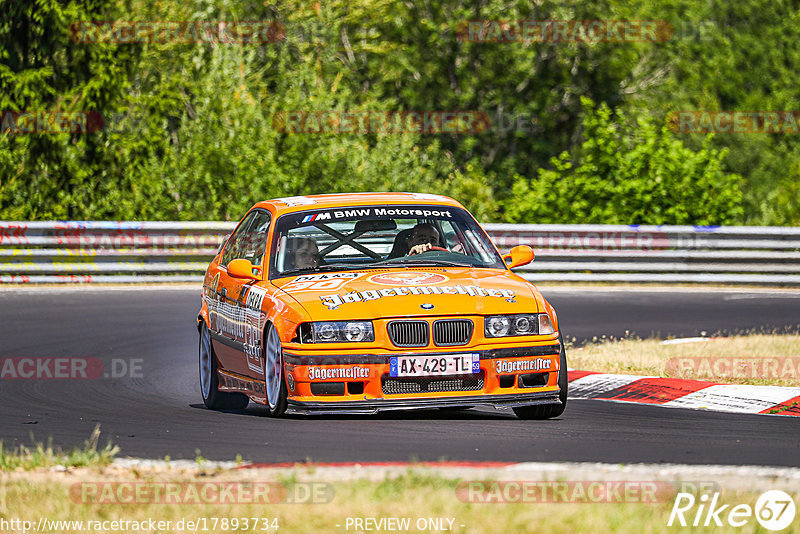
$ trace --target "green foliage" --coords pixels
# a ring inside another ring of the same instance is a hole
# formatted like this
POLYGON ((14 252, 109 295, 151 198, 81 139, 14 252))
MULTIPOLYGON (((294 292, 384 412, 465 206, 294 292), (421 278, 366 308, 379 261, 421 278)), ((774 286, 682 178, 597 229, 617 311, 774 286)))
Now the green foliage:
POLYGON ((585 98, 584 140, 577 161, 572 161, 566 152, 551 160, 551 169, 540 169, 537 178, 529 182, 521 176, 516 177, 512 190, 515 201, 506 206, 506 216, 509 222, 564 223, 653 224, 699 224, 703 225, 732 224, 742 215, 740 177, 722 171, 724 152, 709 147, 712 137, 708 138, 702 149, 696 152, 686 147, 674 137, 666 126, 658 127, 651 120, 640 118, 633 129, 625 127, 625 115, 620 113, 615 118, 605 103, 597 109, 585 98))
POLYGON ((790 110, 796 107, 795 73, 800 67, 797 11, 780 0, 769 4, 677 1, 627 3, 497 0, 468 4, 458 0, 402 4, 388 0, 333 0, 326 2, 231 0, 2 0, 3 18, 0 24, 0 110, 84 110, 102 113, 106 127, 93 134, 0 134, 0 219, 236 219, 257 200, 288 195, 374 190, 406 190, 447 194, 463 202, 483 221, 732 224, 800 224, 800 146, 792 136, 675 134, 656 126, 672 110, 790 110), (280 133, 273 124, 276 113, 313 110, 483 111, 495 122, 487 132, 437 135, 413 133, 326 135, 280 133), (285 40, 260 45, 212 43, 76 43, 69 40, 69 24, 82 20, 253 20, 277 22, 285 27, 285 40), (665 42, 486 43, 459 40, 464 21, 479 20, 668 20, 676 34, 665 42), (582 97, 598 103, 597 110, 585 111, 582 97))

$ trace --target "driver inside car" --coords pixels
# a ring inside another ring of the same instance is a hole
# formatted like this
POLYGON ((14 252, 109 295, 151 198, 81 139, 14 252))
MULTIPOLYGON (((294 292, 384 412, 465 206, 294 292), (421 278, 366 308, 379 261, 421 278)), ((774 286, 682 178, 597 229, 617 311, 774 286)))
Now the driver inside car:
POLYGON ((439 246, 439 232, 433 224, 427 223, 419 223, 414 227, 410 236, 408 239, 409 251, 407 255, 411 255, 418 254, 439 246))
POLYGON ((289 256, 291 259, 292 269, 310 269, 317 268, 320 264, 320 254, 316 242, 310 238, 294 238, 289 241, 289 256))

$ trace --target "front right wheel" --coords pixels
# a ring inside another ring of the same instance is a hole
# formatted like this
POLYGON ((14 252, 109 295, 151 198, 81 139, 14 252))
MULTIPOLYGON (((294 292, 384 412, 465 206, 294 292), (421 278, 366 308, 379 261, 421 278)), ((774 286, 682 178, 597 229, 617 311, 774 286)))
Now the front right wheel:
POLYGON ((568 383, 566 353, 562 336, 559 334, 560 356, 558 383, 560 389, 559 394, 560 405, 554 404, 526 406, 513 408, 514 413, 521 419, 528 419, 539 420, 552 418, 560 416, 564 411, 567 403, 568 389, 568 383))

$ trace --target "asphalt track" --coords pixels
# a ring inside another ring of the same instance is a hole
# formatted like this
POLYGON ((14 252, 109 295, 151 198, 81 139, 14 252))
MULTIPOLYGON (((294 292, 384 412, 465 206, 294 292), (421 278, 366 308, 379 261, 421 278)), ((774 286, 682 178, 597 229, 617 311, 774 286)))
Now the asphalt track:
MULTIPOLYGON (((278 421, 260 416, 264 410, 252 406, 242 413, 221 413, 205 410, 200 400, 196 361, 197 333, 192 324, 200 302, 199 289, 119 290, 77 288, 66 290, 0 290, 0 357, 97 357, 109 367, 111 359, 143 359, 140 376, 86 380, 0 379, 0 439, 8 446, 48 440, 61 447, 81 445, 98 423, 102 429, 101 445, 110 439, 121 448, 122 456, 194 459, 198 454, 213 460, 231 460, 239 453, 246 460, 262 462, 302 461, 353 462, 462 460, 467 461, 578 461, 624 463, 742 464, 800 466, 800 429, 796 418, 705 412, 588 400, 570 402, 563 417, 548 421, 520 421, 507 411, 442 412, 437 410, 357 417, 292 417, 278 421)), ((800 320, 800 291, 742 291, 569 289, 543 290, 558 311, 563 332, 579 342, 604 335, 679 336, 750 331, 797 331, 800 320)))

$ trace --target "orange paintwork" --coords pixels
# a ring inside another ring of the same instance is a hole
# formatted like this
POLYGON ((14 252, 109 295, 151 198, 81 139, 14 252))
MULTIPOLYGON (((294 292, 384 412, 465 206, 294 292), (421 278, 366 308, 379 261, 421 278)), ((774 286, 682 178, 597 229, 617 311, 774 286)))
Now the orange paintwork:
MULTIPOLYGON (((335 279, 317 287, 294 276, 268 279, 271 244, 277 219, 287 213, 345 207, 408 204, 464 208, 456 201, 445 197, 404 193, 355 193, 336 195, 324 195, 262 201, 252 207, 270 211, 272 217, 267 237, 268 247, 256 281, 233 278, 220 263, 225 248, 212 260, 204 280, 203 302, 197 320, 202 321, 214 332, 220 332, 247 346, 263 345, 264 323, 275 324, 287 359, 297 356, 315 356, 335 358, 366 354, 377 356, 417 354, 465 353, 519 347, 553 346, 559 339, 558 321, 555 311, 532 284, 507 269, 440 267, 362 269, 351 271, 356 278, 335 279), (453 317, 473 319, 475 326, 469 344, 453 347, 397 348, 388 338, 386 324, 392 318, 412 317, 429 321, 453 317), (359 343, 299 343, 297 327, 305 321, 372 320, 374 328, 374 341, 359 343), (552 334, 487 339, 484 335, 483 316, 492 314, 533 313, 548 313, 555 330, 552 334), (337 295, 370 292, 358 302, 337 302, 337 295), (256 310, 246 308, 249 300, 260 303, 260 317, 256 310), (412 285, 433 288, 415 294, 409 289, 412 285), (436 304, 432 310, 421 309, 423 302, 436 304)), ((485 375, 483 390, 387 395, 382 392, 381 376, 390 372, 388 363, 342 364, 332 368, 357 367, 370 369, 367 377, 340 380, 364 382, 364 391, 354 394, 314 396, 310 389, 309 369, 314 366, 285 362, 284 373, 293 377, 288 391, 289 401, 318 403, 389 398, 426 398, 522 394, 531 393, 532 388, 508 387, 500 388, 494 359, 480 359, 480 366, 485 375)), ((264 381, 263 355, 247 354, 227 344, 213 341, 220 366, 226 374, 256 383, 264 381)), ((547 385, 535 388, 535 392, 558 392, 559 358, 557 354, 535 356, 551 361, 547 385)), ((243 387, 239 390, 262 404, 265 396, 243 387)), ((521 356, 502 358, 510 361, 526 359, 521 356)), ((519 374, 531 371, 509 371, 504 374, 519 374)))

